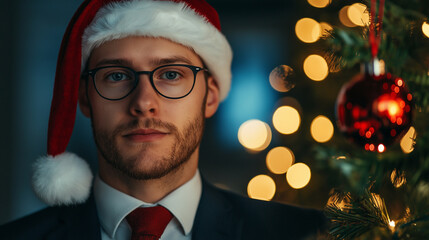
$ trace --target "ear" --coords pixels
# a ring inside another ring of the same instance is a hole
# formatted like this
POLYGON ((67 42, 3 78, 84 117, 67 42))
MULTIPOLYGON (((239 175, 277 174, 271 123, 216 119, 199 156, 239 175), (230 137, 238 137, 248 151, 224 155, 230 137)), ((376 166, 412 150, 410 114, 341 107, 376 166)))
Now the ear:
POLYGON ((205 118, 209 118, 215 114, 219 105, 219 88, 217 84, 217 83, 212 76, 208 76, 207 83, 207 94, 205 106, 205 118))
POLYGON ((81 78, 79 86, 79 99, 78 104, 79 102, 79 107, 84 116, 90 118, 90 105, 87 92, 87 80, 81 78))

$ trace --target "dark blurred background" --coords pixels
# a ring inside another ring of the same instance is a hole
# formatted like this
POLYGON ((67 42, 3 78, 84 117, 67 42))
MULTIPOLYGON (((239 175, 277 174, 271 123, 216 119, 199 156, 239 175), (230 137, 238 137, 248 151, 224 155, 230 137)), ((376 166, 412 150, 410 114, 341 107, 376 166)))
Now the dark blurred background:
MULTIPOLYGON (((314 142, 311 137, 309 127, 312 119, 320 113, 334 120, 333 106, 338 88, 337 84, 330 83, 328 79, 322 82, 311 81, 302 73, 302 62, 309 51, 315 52, 319 51, 299 41, 294 32, 295 23, 298 19, 309 16, 316 18, 324 14, 323 10, 310 7, 306 1, 268 0, 207 0, 219 11, 223 32, 234 50, 232 89, 226 101, 221 104, 219 110, 213 118, 208 120, 200 157, 200 169, 204 177, 212 183, 240 194, 247 195, 247 185, 255 175, 266 174, 275 179, 277 190, 272 200, 301 206, 321 208, 326 204, 330 187, 324 181, 324 175, 312 167, 313 157, 310 150, 314 142), (294 189, 288 186, 284 175, 272 174, 266 167, 265 158, 268 151, 277 146, 286 146, 294 151, 296 162, 304 162, 312 168, 312 180, 304 189, 294 189), (240 145, 237 135, 240 125, 250 119, 259 119, 271 125, 273 137, 271 143, 265 150, 253 154, 240 145), (284 136, 276 132, 272 126, 272 115, 278 105, 278 100, 285 96, 293 97, 300 103, 302 120, 298 133, 284 136), (280 93, 271 88, 268 79, 270 73, 277 65, 288 65, 295 69, 295 79, 296 87, 287 93, 280 93)), ((48 121, 57 57, 62 37, 69 20, 82 1, 78 0, 57 1, 53 0, 44 0, 32 1, 28 0, 10 1, 1 0, 0 17, 1 34, 0 41, 1 56, 0 61, 1 78, 0 91, 1 106, 0 129, 1 166, 0 171, 0 224, 30 213, 46 206, 35 197, 31 189, 31 166, 35 159, 46 153, 46 140, 48 121)), ((75 128, 68 150, 76 153, 90 162, 92 169, 96 171, 96 153, 89 121, 78 112, 75 128)))

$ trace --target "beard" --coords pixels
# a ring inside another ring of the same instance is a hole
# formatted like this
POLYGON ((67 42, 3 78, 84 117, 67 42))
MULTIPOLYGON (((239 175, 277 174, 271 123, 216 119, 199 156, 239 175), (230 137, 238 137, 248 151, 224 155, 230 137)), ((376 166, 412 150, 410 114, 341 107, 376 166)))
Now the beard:
POLYGON ((119 126, 112 132, 106 130, 98 129, 93 126, 93 131, 96 144, 100 153, 107 163, 127 176, 137 180, 141 180, 158 179, 181 168, 183 164, 187 162, 200 144, 203 135, 204 119, 203 112, 186 124, 182 132, 174 125, 170 123, 163 122, 157 119, 147 119, 141 120, 137 119, 119 126), (131 156, 127 156, 121 152, 115 139, 121 136, 121 133, 137 129, 138 128, 150 128, 167 130, 173 138, 173 143, 167 154, 159 157, 150 156, 146 153, 152 145, 149 143, 143 143, 138 146, 138 154, 131 156), (151 163, 151 167, 141 168, 142 162, 151 163))

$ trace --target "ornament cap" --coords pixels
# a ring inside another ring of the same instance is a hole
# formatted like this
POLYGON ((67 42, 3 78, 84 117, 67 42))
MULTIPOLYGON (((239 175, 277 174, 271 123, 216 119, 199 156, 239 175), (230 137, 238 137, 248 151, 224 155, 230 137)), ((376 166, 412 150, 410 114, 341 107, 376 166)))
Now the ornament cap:
POLYGON ((373 58, 371 61, 363 64, 361 64, 361 71, 362 73, 371 75, 375 76, 379 76, 384 74, 385 72, 385 65, 383 60, 379 60, 378 58, 373 58))

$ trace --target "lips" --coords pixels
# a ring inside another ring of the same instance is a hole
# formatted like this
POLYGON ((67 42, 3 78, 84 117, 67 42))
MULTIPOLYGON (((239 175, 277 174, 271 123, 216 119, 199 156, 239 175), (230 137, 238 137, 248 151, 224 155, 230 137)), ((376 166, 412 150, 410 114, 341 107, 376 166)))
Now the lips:
POLYGON ((139 129, 127 133, 123 135, 125 138, 133 142, 150 142, 158 140, 162 138, 168 134, 168 133, 159 130, 153 129, 139 129))

